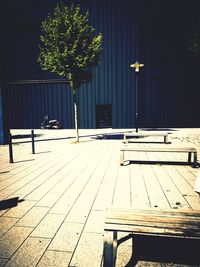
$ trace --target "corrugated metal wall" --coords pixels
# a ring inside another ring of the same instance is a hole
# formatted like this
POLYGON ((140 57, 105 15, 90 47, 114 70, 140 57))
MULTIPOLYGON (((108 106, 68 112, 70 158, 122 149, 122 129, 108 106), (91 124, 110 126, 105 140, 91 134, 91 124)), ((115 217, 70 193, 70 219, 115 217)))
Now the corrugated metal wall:
MULTIPOLYGON (((110 0, 93 0, 89 1, 79 1, 83 10, 89 9, 91 23, 97 30, 103 34, 103 51, 101 57, 101 63, 93 70, 94 74, 91 84, 84 84, 79 91, 79 113, 80 117, 79 128, 96 128, 96 105, 103 104, 112 104, 112 128, 126 128, 135 127, 135 75, 134 70, 130 68, 130 64, 138 60, 146 65, 140 70, 138 87, 139 91, 139 127, 199 127, 199 120, 195 111, 196 99, 195 95, 199 88, 199 60, 192 58, 188 53, 187 48, 190 32, 195 20, 195 13, 192 9, 193 19, 189 22, 185 20, 189 11, 184 1, 175 0, 172 5, 167 1, 126 0, 122 1, 110 0), (184 67, 190 63, 190 69, 184 67)), ((47 14, 55 6, 56 0, 34 1, 29 0, 18 6, 9 5, 7 9, 8 14, 7 19, 8 24, 4 26, 4 40, 2 50, 4 54, 4 64, 6 69, 8 84, 7 88, 9 97, 9 122, 11 128, 38 128, 44 115, 48 114, 50 118, 59 120, 65 128, 74 128, 72 98, 65 84, 48 81, 41 84, 41 80, 58 78, 42 71, 37 63, 39 37, 41 20, 45 18, 47 14), (19 80, 27 80, 21 84, 19 80), (33 84, 29 80, 34 80, 33 84), (40 80, 37 84, 36 80, 40 80)))
POLYGON ((72 101, 70 93, 67 89, 65 84, 61 83, 29 83, 10 84, 8 87, 10 99, 10 120, 12 124, 12 128, 36 128, 40 127, 43 117, 47 115, 52 119, 56 118, 61 122, 65 122, 65 128, 71 128, 73 119, 71 115, 72 107, 72 101))

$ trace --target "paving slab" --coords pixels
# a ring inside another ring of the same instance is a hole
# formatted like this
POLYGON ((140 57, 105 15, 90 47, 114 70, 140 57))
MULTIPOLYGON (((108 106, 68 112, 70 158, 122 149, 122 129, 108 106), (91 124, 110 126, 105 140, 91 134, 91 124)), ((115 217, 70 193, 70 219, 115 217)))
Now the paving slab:
POLYGON ((33 228, 23 227, 15 227, 15 226, 13 227, 1 237, 0 242, 0 258, 10 258, 13 254, 17 250, 30 234, 32 232, 33 228))
POLYGON ((54 266, 64 267, 68 266, 71 258, 72 257, 72 253, 68 252, 60 251, 56 251, 46 250, 44 254, 40 260, 37 266, 38 267, 56 267, 54 266))
MULTIPOLYGON (((155 156, 150 153, 134 153, 134 159, 147 161, 153 157, 154 161, 150 164, 138 163, 132 163, 125 166, 119 166, 119 153, 123 138, 123 132, 129 129, 80 129, 80 144, 74 143, 74 130, 55 130, 51 131, 35 129, 36 141, 35 146, 36 154, 31 154, 31 144, 29 139, 15 140, 14 151, 14 164, 9 163, 8 146, 0 146, 0 201, 16 199, 21 200, 12 206, 0 209, 0 266, 9 266, 60 267, 64 266, 75 267, 102 267, 103 237, 103 228, 106 208, 110 206, 122 207, 127 206, 138 208, 200 210, 200 196, 193 190, 198 169, 185 165, 156 163, 160 160, 165 161, 171 160, 184 161, 183 155, 168 155, 164 153, 159 153, 155 156)), ((169 142, 194 145, 198 151, 198 159, 200 154, 200 129, 169 129, 169 142)), ((131 247, 129 243, 125 243, 120 249, 117 266, 123 267, 129 258, 131 247)), ((137 266, 168 266, 163 263, 144 262, 140 261, 137 266)), ((12 130, 13 134, 23 134, 31 130, 12 130)), ((131 156, 127 152, 127 159, 131 156)))
POLYGON ((65 217, 64 215, 52 214, 47 214, 36 227, 32 233, 31 234, 32 237, 52 238, 53 238, 56 233, 60 227, 63 222, 65 217))
POLYGON ((11 258, 5 266, 8 267, 31 267, 36 266, 51 240, 46 238, 40 238, 28 237, 25 241, 19 248, 16 252, 11 258))
POLYGON ((6 217, 1 216, 0 219, 0 237, 4 235, 9 229, 17 223, 19 219, 18 218, 14 218, 6 217))
POLYGON ((56 235, 51 243, 49 247, 49 250, 60 251, 70 252, 73 253, 75 249, 80 238, 82 231, 83 233, 84 224, 78 223, 71 223, 65 222, 60 228, 56 234, 56 235))

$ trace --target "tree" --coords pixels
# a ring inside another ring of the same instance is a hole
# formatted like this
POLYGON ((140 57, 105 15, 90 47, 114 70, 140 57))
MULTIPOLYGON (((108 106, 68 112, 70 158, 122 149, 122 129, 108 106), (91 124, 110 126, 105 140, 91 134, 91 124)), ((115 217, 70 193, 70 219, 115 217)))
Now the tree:
POLYGON ((51 15, 49 15, 41 24, 42 34, 40 37, 41 42, 39 46, 40 51, 38 61, 42 69, 56 74, 65 78, 73 96, 74 106, 74 111, 76 135, 76 141, 79 142, 78 123, 77 92, 81 85, 87 77, 88 83, 92 76, 92 67, 96 66, 99 62, 99 58, 101 50, 102 40, 102 34, 95 35, 95 30, 89 23, 89 15, 88 11, 84 14, 80 14, 80 7, 72 5, 69 7, 63 4, 58 4, 51 15))

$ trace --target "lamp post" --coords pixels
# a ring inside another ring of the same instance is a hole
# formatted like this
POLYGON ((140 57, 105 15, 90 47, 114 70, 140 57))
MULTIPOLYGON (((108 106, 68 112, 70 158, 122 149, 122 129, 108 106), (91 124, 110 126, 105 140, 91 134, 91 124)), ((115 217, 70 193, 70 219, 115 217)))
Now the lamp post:
POLYGON ((137 61, 135 63, 130 65, 130 67, 135 68, 136 78, 136 86, 135 93, 136 91, 135 98, 135 118, 136 132, 138 132, 138 77, 140 68, 144 66, 144 64, 142 64, 137 61))

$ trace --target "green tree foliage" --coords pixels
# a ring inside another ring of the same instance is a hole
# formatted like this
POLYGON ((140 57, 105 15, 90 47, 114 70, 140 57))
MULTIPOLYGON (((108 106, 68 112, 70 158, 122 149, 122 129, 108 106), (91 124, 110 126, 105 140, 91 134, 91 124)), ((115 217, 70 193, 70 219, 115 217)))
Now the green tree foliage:
POLYGON ((191 35, 191 40, 190 44, 189 49, 192 54, 200 56, 200 28, 196 28, 193 32, 192 37, 191 35))
POLYGON ((89 23, 89 13, 83 14, 80 13, 80 7, 72 5, 69 7, 60 3, 54 10, 53 14, 49 15, 42 23, 42 35, 40 36, 41 42, 40 47, 39 45, 40 51, 38 61, 42 69, 56 74, 65 78, 73 96, 74 102, 76 137, 76 141, 79 142, 78 129, 78 122, 77 99, 77 91, 86 78, 87 77, 88 81, 92 77, 91 73, 93 67, 99 63, 99 58, 101 50, 102 40, 102 34, 95 35, 95 30, 89 23))

